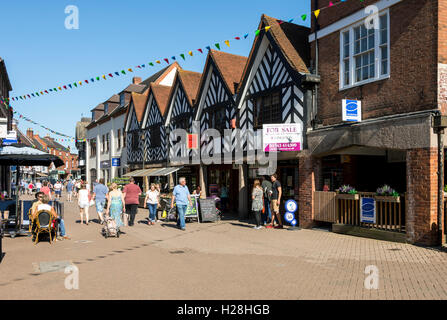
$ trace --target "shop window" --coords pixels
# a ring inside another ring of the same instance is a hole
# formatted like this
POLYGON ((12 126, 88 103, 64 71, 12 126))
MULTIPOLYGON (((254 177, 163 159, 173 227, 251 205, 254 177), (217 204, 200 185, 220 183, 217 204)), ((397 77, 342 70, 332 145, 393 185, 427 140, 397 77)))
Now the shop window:
POLYGON ((260 128, 264 124, 268 124, 281 123, 282 120, 281 113, 280 92, 275 92, 268 95, 257 97, 253 99, 254 123, 254 128, 260 128))
POLYGON ((139 135, 137 131, 133 131, 135 132, 132 132, 132 149, 135 150, 139 148, 139 135))
POLYGON ((150 128, 150 137, 151 147, 160 147, 161 145, 160 127, 159 126, 155 126, 150 128))
POLYGON ((226 117, 225 108, 226 107, 222 106, 217 108, 213 108, 213 109, 208 111, 209 128, 218 130, 222 135, 223 131, 226 127, 226 117))

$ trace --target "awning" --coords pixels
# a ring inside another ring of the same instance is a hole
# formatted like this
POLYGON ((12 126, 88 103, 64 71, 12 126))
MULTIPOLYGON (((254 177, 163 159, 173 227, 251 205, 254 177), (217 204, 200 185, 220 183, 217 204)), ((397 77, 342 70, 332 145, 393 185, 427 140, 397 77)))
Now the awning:
POLYGON ((166 176, 183 168, 184 167, 166 167, 164 168, 159 168, 143 169, 137 170, 124 174, 125 177, 133 177, 154 176, 166 176))
POLYGON ((37 172, 35 173, 37 177, 49 177, 47 176, 49 175, 45 174, 39 172, 37 172))

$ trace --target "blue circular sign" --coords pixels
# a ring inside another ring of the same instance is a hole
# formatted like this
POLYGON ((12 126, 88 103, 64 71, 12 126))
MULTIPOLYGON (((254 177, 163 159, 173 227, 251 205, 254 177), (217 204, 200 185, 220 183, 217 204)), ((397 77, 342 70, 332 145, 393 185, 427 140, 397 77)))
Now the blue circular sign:
POLYGON ((293 227, 295 227, 297 223, 296 219, 294 219, 290 222, 293 227))
POLYGON ((295 218, 295 216, 293 212, 287 212, 284 214, 284 218, 287 222, 291 223, 295 218))
POLYGON ((293 213, 295 213, 297 211, 298 207, 297 202, 291 199, 286 201, 285 206, 286 211, 293 213))

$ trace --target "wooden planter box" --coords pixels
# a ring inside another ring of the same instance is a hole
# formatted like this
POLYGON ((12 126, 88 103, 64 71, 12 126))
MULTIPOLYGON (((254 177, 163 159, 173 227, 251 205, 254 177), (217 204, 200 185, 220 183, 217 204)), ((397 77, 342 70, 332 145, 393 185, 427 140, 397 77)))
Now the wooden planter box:
POLYGON ((391 196, 379 196, 377 195, 373 197, 378 201, 387 202, 391 202, 400 203, 400 196, 395 197, 391 196))
POLYGON ((359 194, 336 194, 336 199, 345 200, 359 200, 359 194))

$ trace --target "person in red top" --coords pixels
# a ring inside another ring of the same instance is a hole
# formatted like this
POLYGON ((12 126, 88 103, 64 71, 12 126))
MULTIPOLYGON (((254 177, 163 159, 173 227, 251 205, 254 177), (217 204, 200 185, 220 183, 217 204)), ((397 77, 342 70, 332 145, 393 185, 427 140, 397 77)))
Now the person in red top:
POLYGON ((123 190, 123 196, 124 194, 126 212, 129 216, 129 226, 133 226, 134 224, 135 216, 137 212, 138 208, 139 200, 139 196, 142 192, 139 186, 134 183, 134 179, 131 177, 129 181, 131 182, 125 186, 123 190))
POLYGON ((44 181, 43 183, 43 187, 39 190, 44 193, 44 194, 49 196, 50 202, 52 199, 50 189, 48 186, 48 181, 44 181))

